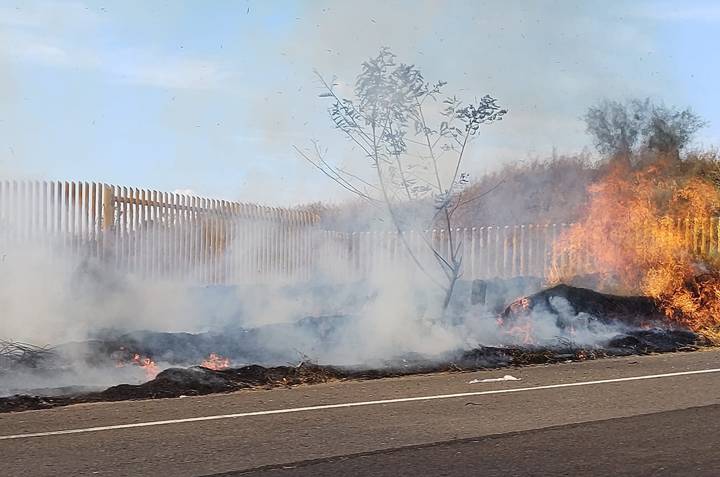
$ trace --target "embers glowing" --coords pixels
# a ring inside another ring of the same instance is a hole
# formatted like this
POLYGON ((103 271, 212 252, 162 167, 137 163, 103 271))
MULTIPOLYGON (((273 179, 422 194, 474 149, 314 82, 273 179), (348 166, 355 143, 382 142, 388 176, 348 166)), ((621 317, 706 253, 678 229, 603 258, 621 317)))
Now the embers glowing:
POLYGON ((142 357, 138 354, 134 354, 132 360, 134 364, 142 368, 145 372, 147 379, 151 380, 155 378, 159 372, 159 369, 157 365, 151 358, 147 357, 142 357))
MULTIPOLYGON (((148 380, 151 380, 155 378, 159 372, 159 366, 149 357, 134 353, 129 361, 130 364, 137 366, 143 369, 148 380)), ((124 367, 128 364, 128 361, 121 359, 116 362, 115 366, 119 368, 124 367)), ((121 346, 120 351, 125 354, 125 348, 121 346)))
MULTIPOLYGON (((530 312, 531 306, 531 302, 528 296, 514 301, 510 305, 510 310, 515 318, 509 323, 507 323, 507 333, 523 344, 528 345, 536 343, 533 331, 533 325, 530 312)), ((506 324, 504 320, 500 318, 498 323, 502 326, 506 324)))
POLYGON ((230 367, 230 359, 219 355, 215 353, 211 353, 208 358, 204 360, 201 364, 202 367, 213 370, 221 370, 226 369, 230 367))

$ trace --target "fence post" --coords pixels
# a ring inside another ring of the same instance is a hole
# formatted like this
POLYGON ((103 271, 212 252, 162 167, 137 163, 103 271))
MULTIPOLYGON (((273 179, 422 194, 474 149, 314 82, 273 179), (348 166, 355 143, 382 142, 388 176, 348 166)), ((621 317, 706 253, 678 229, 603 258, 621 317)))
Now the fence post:
POLYGON ((103 231, 108 231, 112 230, 114 223, 114 197, 112 187, 107 185, 103 183, 102 217, 102 227, 103 231))
POLYGON ((100 234, 102 238, 101 253, 101 257, 106 260, 111 259, 112 255, 111 256, 112 247, 114 246, 113 233, 115 219, 114 206, 114 195, 112 186, 106 184, 102 184, 101 204, 101 223, 100 234))
POLYGON ((477 271, 479 267, 477 266, 476 249, 476 235, 477 231, 476 227, 472 227, 470 234, 470 254, 471 270, 470 275, 473 280, 478 278, 478 274, 477 271))

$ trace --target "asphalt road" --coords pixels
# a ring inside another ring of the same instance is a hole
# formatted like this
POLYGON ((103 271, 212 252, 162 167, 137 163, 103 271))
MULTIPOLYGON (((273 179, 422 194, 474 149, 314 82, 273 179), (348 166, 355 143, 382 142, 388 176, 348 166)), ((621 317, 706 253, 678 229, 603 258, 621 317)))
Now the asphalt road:
POLYGON ((720 351, 705 351, 468 373, 441 374, 358 382, 334 383, 285 389, 245 391, 232 394, 167 400, 88 404, 50 410, 0 415, 0 475, 135 475, 482 475, 720 475, 720 351), (521 380, 470 384, 469 380, 500 377, 507 373, 521 380))
POLYGON ((602 475, 625 476, 650 475, 685 476, 717 476, 720 469, 720 455, 717 451, 718 437, 720 430, 720 405, 702 407, 578 424, 465 440, 461 440, 310 461, 243 472, 216 474, 226 476, 260 476, 265 477, 363 475, 383 476, 414 475, 444 475, 455 476, 472 475, 495 476, 532 475, 602 475))

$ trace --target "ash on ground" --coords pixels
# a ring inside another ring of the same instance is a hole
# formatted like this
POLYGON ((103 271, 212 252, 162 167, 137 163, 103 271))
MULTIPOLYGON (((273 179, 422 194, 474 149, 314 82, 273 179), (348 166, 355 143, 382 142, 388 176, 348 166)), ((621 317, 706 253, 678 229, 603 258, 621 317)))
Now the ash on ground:
POLYGON ((71 343, 52 348, 6 343, 0 369, 0 392, 8 396, 0 398, 0 412, 47 408, 85 402, 164 398, 236 391, 244 388, 286 386, 352 379, 371 379, 443 371, 464 371, 639 354, 694 350, 709 343, 689 330, 671 324, 646 297, 620 297, 562 285, 527 296, 511 304, 495 318, 497 344, 469 346, 464 349, 430 356, 410 353, 391 359, 363 365, 327 365, 305 360, 299 365, 277 365, 297 361, 298 350, 346 345, 355 317, 343 315, 304 318, 294 323, 273 325, 249 329, 226 330, 222 333, 161 333, 157 332, 107 333, 90 341, 71 343), (83 364, 83 377, 97 373, 94 385, 42 387, 49 379, 66 373, 65 380, 78 373, 78 362, 83 364), (297 350, 278 347, 267 349, 268 339, 278 335, 292 339, 297 350), (227 369, 196 366, 210 355, 227 357, 227 369), (148 363, 160 363, 164 370, 145 379, 141 376, 148 363), (132 384, 110 385, 122 381, 132 384))

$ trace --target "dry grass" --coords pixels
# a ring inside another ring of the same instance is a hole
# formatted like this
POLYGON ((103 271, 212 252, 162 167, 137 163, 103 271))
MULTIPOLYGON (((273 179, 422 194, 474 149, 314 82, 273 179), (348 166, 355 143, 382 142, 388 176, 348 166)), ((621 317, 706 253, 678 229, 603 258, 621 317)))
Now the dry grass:
POLYGON ((53 357, 53 352, 48 346, 43 347, 19 342, 0 340, 0 371, 5 370, 9 370, 16 367, 21 367, 36 368, 43 361, 53 357))

